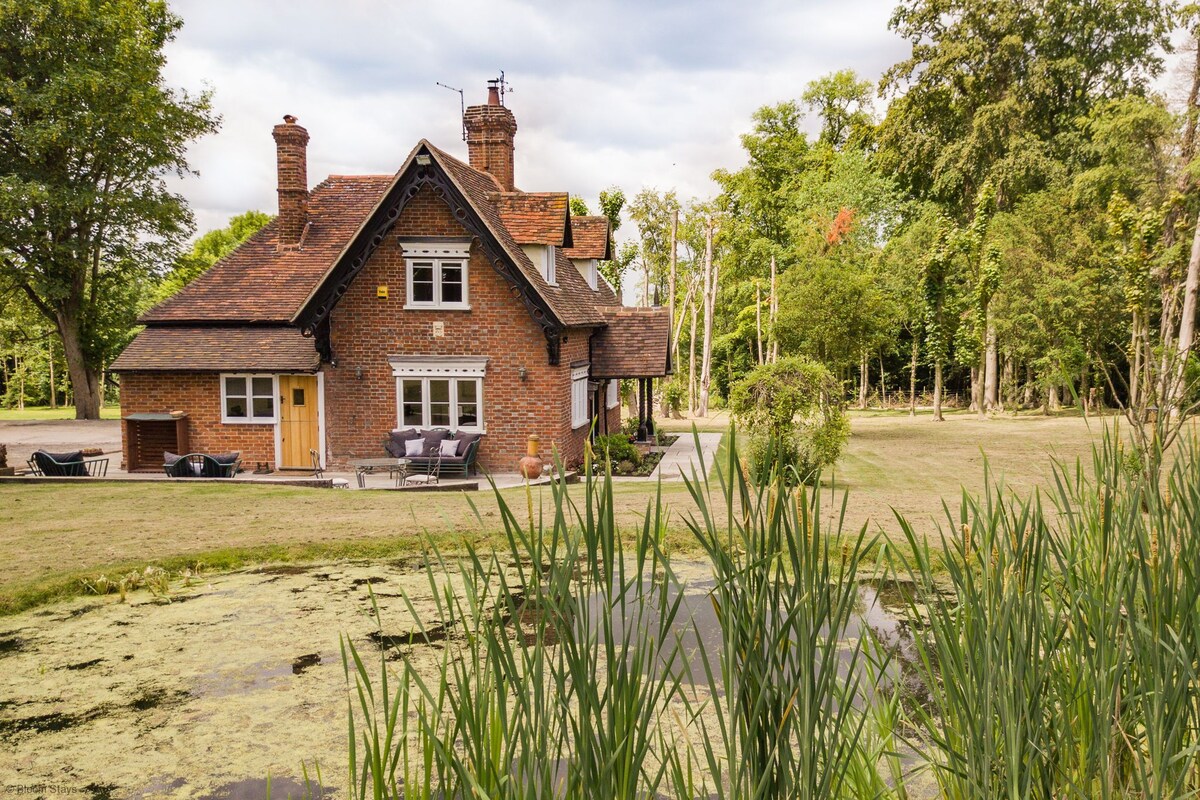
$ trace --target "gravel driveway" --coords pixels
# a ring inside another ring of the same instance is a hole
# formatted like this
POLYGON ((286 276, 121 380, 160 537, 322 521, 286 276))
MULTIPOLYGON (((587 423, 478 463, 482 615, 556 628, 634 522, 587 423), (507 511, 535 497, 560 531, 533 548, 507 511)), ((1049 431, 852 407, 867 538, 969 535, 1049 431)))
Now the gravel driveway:
MULTIPOLYGON (((120 420, 85 421, 81 420, 46 420, 42 421, 0 421, 0 444, 7 445, 9 466, 24 468, 25 462, 35 450, 42 449, 52 452, 66 452, 89 447, 100 447, 107 453, 117 453, 119 463, 120 443, 120 420)), ((117 466, 113 462, 110 467, 117 466)))

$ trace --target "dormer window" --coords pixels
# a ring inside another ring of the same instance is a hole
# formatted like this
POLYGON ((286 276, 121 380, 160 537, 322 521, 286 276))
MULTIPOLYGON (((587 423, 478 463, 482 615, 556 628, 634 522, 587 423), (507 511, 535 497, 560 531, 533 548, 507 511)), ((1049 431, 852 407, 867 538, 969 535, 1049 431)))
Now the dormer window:
POLYGON ((448 309, 469 310, 468 281, 468 268, 470 240, 461 238, 432 239, 419 241, 401 238, 400 242, 406 266, 406 309, 448 309))
POLYGON ((599 278, 598 267, 598 259, 573 259, 574 264, 591 289, 594 291, 598 290, 598 282, 599 278))
POLYGON ((557 285, 556 264, 556 248, 552 245, 523 245, 522 248, 533 264, 539 271, 544 280, 550 285, 557 285))

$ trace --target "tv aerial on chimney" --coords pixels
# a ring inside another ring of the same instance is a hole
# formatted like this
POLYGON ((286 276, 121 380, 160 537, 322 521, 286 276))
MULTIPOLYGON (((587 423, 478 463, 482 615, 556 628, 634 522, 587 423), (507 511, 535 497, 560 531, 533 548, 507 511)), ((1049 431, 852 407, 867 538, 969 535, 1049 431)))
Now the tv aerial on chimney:
POLYGON ((507 92, 511 92, 515 90, 507 84, 504 71, 500 69, 499 77, 488 81, 490 87, 498 88, 501 106, 505 105, 504 99, 507 92))
POLYGON ((467 131, 465 119, 465 104, 464 93, 462 89, 450 86, 439 81, 435 85, 457 92, 460 96, 460 120, 462 128, 462 140, 467 142, 467 131))

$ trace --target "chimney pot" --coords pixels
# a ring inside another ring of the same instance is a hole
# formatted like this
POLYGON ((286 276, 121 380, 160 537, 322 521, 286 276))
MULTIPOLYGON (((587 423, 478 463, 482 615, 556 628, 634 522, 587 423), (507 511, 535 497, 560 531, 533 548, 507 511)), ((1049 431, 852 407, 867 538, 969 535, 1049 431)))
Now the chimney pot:
POLYGON ((493 82, 489 82, 488 93, 488 105, 497 106, 501 104, 499 90, 498 86, 493 82))

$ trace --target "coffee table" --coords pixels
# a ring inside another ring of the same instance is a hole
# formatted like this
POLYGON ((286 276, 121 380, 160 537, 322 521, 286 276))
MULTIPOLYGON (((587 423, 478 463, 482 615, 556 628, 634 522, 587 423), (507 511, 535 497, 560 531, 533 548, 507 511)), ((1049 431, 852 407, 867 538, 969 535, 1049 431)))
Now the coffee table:
POLYGON ((383 458, 367 458, 351 459, 347 462, 355 469, 356 477, 359 488, 365 488, 365 475, 373 474, 378 470, 387 470, 392 477, 397 473, 406 474, 412 459, 385 457, 383 458))

